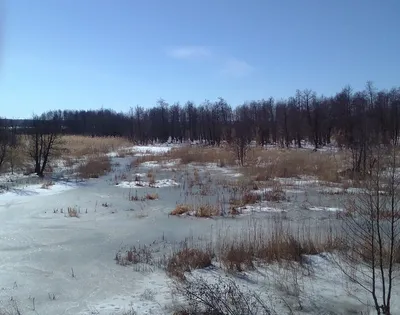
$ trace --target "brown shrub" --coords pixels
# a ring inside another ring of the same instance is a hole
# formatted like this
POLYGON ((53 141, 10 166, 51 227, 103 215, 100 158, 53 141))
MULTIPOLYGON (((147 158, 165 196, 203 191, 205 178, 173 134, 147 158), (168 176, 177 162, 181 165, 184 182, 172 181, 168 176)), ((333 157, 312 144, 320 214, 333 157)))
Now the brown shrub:
POLYGON ((209 204, 203 204, 205 205, 200 205, 195 208, 195 216, 198 217, 209 217, 216 216, 220 214, 220 210, 218 206, 209 204))
POLYGON ((152 193, 154 194, 147 193, 145 197, 145 199, 150 200, 157 200, 159 197, 160 196, 156 193, 152 193))
POLYGON ((83 178, 97 178, 106 174, 107 173, 111 171, 111 163, 109 157, 105 156, 99 156, 95 157, 92 157, 87 160, 84 164, 82 164, 78 167, 78 171, 79 175, 83 178))
POLYGON ((276 183, 272 188, 272 190, 267 190, 264 194, 263 196, 264 200, 272 202, 278 202, 286 200, 286 194, 282 187, 279 183, 276 183))
POLYGON ((202 269, 208 267, 212 265, 212 256, 211 252, 199 249, 185 248, 175 253, 168 259, 166 267, 167 274, 172 277, 176 278, 180 280, 185 280, 184 272, 189 272, 195 269, 202 269))
POLYGON ((277 222, 265 229, 258 225, 256 225, 244 230, 239 234, 230 235, 229 237, 219 236, 217 239, 217 256, 221 261, 225 268, 231 271, 242 271, 246 269, 253 268, 253 262, 271 263, 280 262, 290 263, 295 262, 302 264, 306 263, 304 255, 313 255, 325 252, 330 252, 343 249, 341 238, 331 230, 327 232, 324 230, 317 234, 310 235, 311 231, 310 226, 304 226, 305 230, 296 234, 291 233, 290 224, 286 230, 282 227, 281 223, 277 222))
POLYGON ((170 215, 181 215, 189 212, 192 211, 192 207, 188 205, 182 204, 178 204, 175 209, 171 211, 170 215))
POLYGON ((72 207, 68 207, 68 212, 67 212, 69 217, 74 217, 79 218, 79 214, 77 209, 72 207))
POLYGON ((146 264, 151 264, 153 260, 152 259, 152 255, 151 248, 148 246, 143 246, 135 247, 136 246, 132 247, 124 253, 118 252, 115 259, 116 260, 118 264, 122 265, 135 264, 141 263, 146 264))
POLYGON ((240 272, 250 268, 251 269, 254 267, 253 262, 254 258, 253 256, 253 252, 252 248, 242 243, 237 246, 233 244, 230 247, 225 253, 224 251, 220 258, 223 264, 228 270, 240 272))

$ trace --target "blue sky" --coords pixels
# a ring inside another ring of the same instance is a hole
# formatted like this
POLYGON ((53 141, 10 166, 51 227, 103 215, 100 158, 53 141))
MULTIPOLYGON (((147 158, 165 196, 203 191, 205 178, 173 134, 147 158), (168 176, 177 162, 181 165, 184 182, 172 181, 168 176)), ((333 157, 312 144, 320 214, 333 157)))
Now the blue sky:
POLYGON ((390 88, 400 84, 400 39, 400 0, 331 0, 161 0, 0 0, 1 19, 0 68, 0 116, 25 117, 51 109, 93 109, 102 107, 125 111, 138 104, 146 107, 155 105, 160 97, 170 103, 177 102, 213 100, 221 96, 234 106, 248 100, 271 97, 279 98, 293 95, 296 89, 310 88, 323 95, 331 95, 347 84, 361 90, 367 80, 372 80, 378 88, 390 88))

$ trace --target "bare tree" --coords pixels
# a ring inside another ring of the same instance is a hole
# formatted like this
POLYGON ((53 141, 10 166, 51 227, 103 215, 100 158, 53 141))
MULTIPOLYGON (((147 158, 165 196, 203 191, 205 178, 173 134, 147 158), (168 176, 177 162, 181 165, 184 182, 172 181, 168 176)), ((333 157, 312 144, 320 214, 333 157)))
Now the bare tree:
POLYGON ((375 150, 376 163, 370 170, 371 175, 367 181, 364 191, 359 198, 355 198, 348 207, 344 220, 345 244, 347 249, 344 256, 345 266, 340 269, 355 283, 370 293, 376 310, 377 314, 390 315, 392 291, 396 274, 400 260, 400 226, 399 191, 400 179, 396 171, 397 164, 396 153, 394 146, 389 154, 379 145, 375 150))
POLYGON ((229 142, 239 163, 240 166, 244 166, 247 154, 250 148, 251 138, 252 140, 251 134, 247 125, 245 122, 236 122, 234 124, 229 142))
POLYGON ((0 119, 0 170, 6 158, 6 157, 9 145, 9 134, 7 126, 4 119, 0 119))
POLYGON ((34 160, 35 166, 34 170, 36 174, 43 178, 44 172, 49 161, 52 156, 60 149, 59 146, 61 138, 61 128, 60 121, 53 117, 47 117, 43 116, 41 117, 34 117, 31 128, 29 136, 29 148, 28 153, 30 157, 34 160))

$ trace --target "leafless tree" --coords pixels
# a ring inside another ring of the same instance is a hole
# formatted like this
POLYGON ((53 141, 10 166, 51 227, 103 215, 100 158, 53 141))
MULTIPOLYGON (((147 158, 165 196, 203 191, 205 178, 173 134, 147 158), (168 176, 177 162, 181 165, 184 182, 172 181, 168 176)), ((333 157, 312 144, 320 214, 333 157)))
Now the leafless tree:
POLYGON ((250 149, 250 144, 252 138, 247 125, 243 122, 236 122, 233 126, 229 143, 237 159, 240 166, 244 166, 245 164, 247 154, 250 149))
POLYGON ((9 133, 6 123, 5 125, 5 120, 1 119, 0 120, 0 170, 6 158, 7 153, 9 145, 9 133))
POLYGON ((347 212, 344 216, 344 230, 345 234, 344 241, 347 249, 344 255, 344 264, 341 269, 352 281, 370 293, 376 310, 377 314, 390 315, 392 292, 400 258, 400 211, 399 207, 400 195, 399 189, 400 179, 396 171, 397 163, 396 150, 393 146, 389 152, 378 145, 374 150, 376 162, 371 168, 369 177, 363 192, 359 197, 354 199, 348 206, 347 212))
POLYGON ((47 117, 43 116, 41 117, 34 117, 30 131, 29 136, 29 145, 28 154, 34 161, 35 166, 34 170, 36 174, 42 177, 50 159, 60 148, 59 146, 61 137, 61 127, 59 119, 54 119, 47 117))

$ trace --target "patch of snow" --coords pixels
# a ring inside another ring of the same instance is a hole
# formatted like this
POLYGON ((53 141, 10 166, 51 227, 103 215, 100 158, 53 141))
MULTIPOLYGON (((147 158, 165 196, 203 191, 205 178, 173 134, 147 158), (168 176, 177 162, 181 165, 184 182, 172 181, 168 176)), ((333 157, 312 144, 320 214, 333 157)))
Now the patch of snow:
POLYGON ((11 201, 9 200, 15 201, 19 199, 22 199, 34 196, 41 196, 58 194, 68 190, 74 189, 78 187, 78 185, 74 183, 64 182, 58 182, 48 186, 44 186, 45 183, 42 184, 28 185, 20 187, 16 187, 12 188, 5 192, 0 195, 0 201, 11 201))
POLYGON ((150 168, 171 168, 178 165, 180 163, 180 159, 170 159, 172 160, 160 161, 149 161, 141 163, 140 166, 150 168))
POLYGON ((150 184, 149 182, 141 181, 135 181, 131 182, 127 181, 123 181, 116 186, 123 188, 157 188, 172 187, 181 185, 177 182, 171 179, 163 179, 161 180, 156 180, 154 184, 150 184))
POLYGON ((250 213, 254 213, 273 212, 286 212, 282 209, 276 208, 259 204, 257 205, 248 205, 241 207, 237 208, 238 211, 243 214, 250 213))
POLYGON ((163 154, 168 152, 170 151, 172 147, 170 146, 134 146, 131 151, 136 153, 135 157, 136 156, 143 156, 144 154, 149 155, 163 154))
POLYGON ((157 161, 148 161, 141 163, 140 166, 145 167, 152 168, 161 167, 161 163, 157 161))
POLYGON ((317 211, 324 211, 335 212, 339 212, 344 211, 344 209, 335 207, 328 207, 322 206, 316 207, 318 206, 311 206, 313 207, 308 207, 308 210, 317 211))

